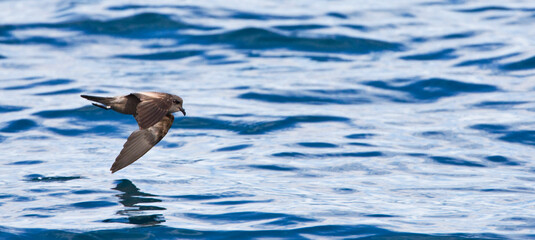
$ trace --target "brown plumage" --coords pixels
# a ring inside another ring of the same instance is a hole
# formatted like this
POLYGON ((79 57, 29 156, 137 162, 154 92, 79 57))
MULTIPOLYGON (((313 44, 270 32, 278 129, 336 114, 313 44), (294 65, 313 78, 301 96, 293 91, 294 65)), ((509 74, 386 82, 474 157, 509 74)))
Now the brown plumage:
POLYGON ((165 136, 172 125, 174 118, 172 113, 180 111, 186 116, 186 113, 182 106, 183 100, 178 96, 166 93, 152 92, 142 92, 138 93, 134 93, 124 96, 108 97, 104 97, 81 95, 81 97, 101 104, 93 103, 96 106, 107 110, 111 109, 124 114, 133 115, 138 123, 140 129, 135 131, 129 136, 120 153, 110 169, 113 173, 129 165, 139 159, 155 145, 165 136))

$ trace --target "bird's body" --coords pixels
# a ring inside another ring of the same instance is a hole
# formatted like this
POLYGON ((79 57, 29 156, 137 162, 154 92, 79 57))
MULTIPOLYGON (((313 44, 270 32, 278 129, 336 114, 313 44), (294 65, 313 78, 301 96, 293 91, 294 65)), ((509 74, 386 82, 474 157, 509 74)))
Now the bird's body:
POLYGON ((104 97, 81 95, 82 97, 101 104, 92 104, 107 110, 111 109, 120 113, 133 115, 138 123, 140 129, 133 132, 128 139, 119 155, 110 169, 113 173, 131 164, 145 154, 165 136, 172 125, 174 118, 173 113, 179 111, 186 115, 185 111, 182 106, 183 101, 180 97, 171 94, 155 92, 142 92, 138 93, 134 93, 124 96, 108 97, 104 97))

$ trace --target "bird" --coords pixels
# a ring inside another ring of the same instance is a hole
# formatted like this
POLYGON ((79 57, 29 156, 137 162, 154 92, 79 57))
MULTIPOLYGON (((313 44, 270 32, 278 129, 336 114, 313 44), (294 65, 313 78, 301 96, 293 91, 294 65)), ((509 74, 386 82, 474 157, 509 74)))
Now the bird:
POLYGON ((183 99, 176 95, 159 92, 138 92, 123 96, 105 97, 85 95, 81 95, 81 97, 94 102, 93 105, 107 110, 113 110, 117 112, 134 116, 138 124, 139 128, 131 133, 123 147, 110 169, 112 174, 128 166, 140 158, 159 142, 165 136, 172 125, 174 118, 172 113, 180 111, 186 117, 186 112, 183 106, 183 99))

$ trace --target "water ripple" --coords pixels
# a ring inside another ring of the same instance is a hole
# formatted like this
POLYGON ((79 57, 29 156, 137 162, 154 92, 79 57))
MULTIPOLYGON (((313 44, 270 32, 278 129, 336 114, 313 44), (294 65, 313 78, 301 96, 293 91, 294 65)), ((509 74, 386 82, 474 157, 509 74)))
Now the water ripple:
POLYGON ((67 94, 71 95, 72 94, 77 94, 82 93, 85 91, 79 88, 70 88, 72 89, 67 89, 54 91, 38 93, 34 94, 34 95, 38 96, 42 96, 63 95, 67 94))
POLYGON ((529 58, 514 62, 506 64, 501 65, 501 69, 508 71, 512 71, 525 70, 534 69, 535 67, 535 56, 529 58))
POLYGON ((279 213, 253 212, 231 212, 233 213, 213 214, 202 214, 188 213, 184 214, 188 217, 200 220, 204 220, 212 222, 238 222, 249 221, 270 220, 274 220, 263 224, 267 225, 271 225, 271 224, 284 226, 285 225, 291 225, 300 222, 312 222, 317 220, 297 216, 279 213))
POLYGON ((172 15, 151 12, 147 12, 110 20, 104 20, 84 19, 64 22, 55 24, 41 25, 36 25, 40 27, 64 28, 82 31, 89 34, 102 34, 126 37, 156 38, 170 33, 170 32, 182 29, 196 29, 203 30, 214 29, 185 23, 175 19, 172 15))
POLYGON ((92 106, 87 106, 79 108, 74 109, 56 110, 50 110, 40 111, 33 114, 34 115, 46 119, 62 119, 60 118, 78 120, 94 122, 111 121, 115 121, 130 124, 136 124, 135 119, 119 113, 112 111, 106 111, 100 108, 92 106))
POLYGON ((278 171, 295 171, 299 169, 294 167, 289 166, 273 165, 249 165, 250 168, 265 170, 278 171))
POLYGON ((22 161, 18 161, 10 163, 8 164, 11 165, 31 165, 44 163, 44 161, 38 160, 24 160, 22 161))
POLYGON ((439 51, 420 54, 410 55, 401 57, 401 59, 406 60, 417 60, 421 61, 438 60, 448 60, 457 58, 458 56, 454 54, 455 50, 453 49, 445 49, 439 51))
POLYGON ((516 106, 525 104, 530 102, 522 101, 484 101, 473 105, 472 106, 480 108, 503 109, 501 110, 503 110, 512 108, 516 106))
POLYGON ((31 174, 25 176, 25 181, 32 182, 62 182, 80 179, 83 177, 77 176, 45 176, 38 174, 31 174))
POLYGON ((498 91, 499 89, 493 85, 469 83, 453 80, 437 78, 413 81, 401 79, 389 82, 383 81, 375 81, 365 82, 366 85, 381 89, 397 91, 405 93, 411 97, 409 98, 388 97, 393 101, 410 103, 421 102, 431 102, 436 101, 442 98, 455 96, 464 93, 485 93, 498 91))
POLYGON ((487 156, 485 159, 491 162, 496 163, 503 164, 501 165, 516 166, 521 165, 521 164, 515 161, 513 161, 504 156, 498 155, 495 155, 491 156, 487 156))
POLYGON ((276 103, 290 103, 313 104, 359 104, 370 103, 371 100, 361 96, 362 91, 354 89, 346 89, 342 90, 331 91, 325 90, 291 91, 278 91, 272 90, 268 93, 251 92, 243 93, 237 97, 244 99, 262 101, 276 103))
POLYGON ((245 28, 238 30, 211 35, 201 36, 193 38, 187 42, 202 44, 223 44, 230 45, 238 49, 286 49, 298 51, 315 52, 326 52, 356 54, 362 54, 379 51, 399 51, 403 48, 403 44, 363 38, 356 38, 344 36, 310 37, 300 37, 289 35, 285 35, 281 33, 269 30, 258 28, 245 28))
POLYGON ((162 52, 146 54, 129 54, 117 55, 116 57, 129 59, 144 60, 173 60, 185 58, 189 57, 202 55, 204 53, 201 51, 170 51, 166 52, 162 52))
POLYGON ((293 128, 298 124, 303 123, 337 122, 348 122, 349 118, 329 116, 289 116, 291 117, 286 117, 280 120, 259 122, 228 121, 206 118, 194 117, 182 118, 174 123, 177 128, 194 129, 202 129, 225 130, 237 132, 237 133, 246 135, 251 134, 263 134, 274 131, 279 130, 293 128))
POLYGON ((297 152, 281 152, 273 154, 272 155, 272 156, 277 157, 282 157, 303 158, 321 158, 342 157, 378 157, 386 155, 382 152, 378 151, 371 151, 369 152, 351 152, 331 153, 313 154, 309 154, 297 152))
POLYGON ((66 79, 51 79, 53 80, 49 80, 38 82, 22 85, 7 87, 3 88, 3 90, 21 90, 33 88, 37 87, 52 86, 65 85, 74 82, 74 80, 66 79))
POLYGON ((211 200, 227 198, 242 197, 250 197, 254 196, 254 195, 235 192, 222 192, 224 193, 209 194, 189 195, 185 195, 167 196, 167 197, 175 199, 185 200, 194 201, 198 201, 211 200))
POLYGON ((535 145, 535 130, 509 130, 508 126, 496 124, 477 124, 471 126, 472 129, 481 130, 489 133, 501 135, 498 138, 498 139, 506 142, 523 144, 526 145, 535 145))
POLYGON ((1 105, 0 106, 0 113, 4 113, 20 111, 26 109, 26 107, 18 106, 1 105))
POLYGON ((437 240, 450 239, 454 240, 469 239, 504 239, 503 236, 492 234, 453 234, 449 235, 443 234, 438 236, 427 234, 421 234, 405 232, 396 232, 369 225, 320 225, 318 226, 286 229, 280 230, 276 229, 270 230, 217 230, 217 231, 176 228, 164 226, 145 227, 118 229, 89 231, 84 233, 80 233, 63 230, 56 230, 33 228, 10 228, 0 227, 0 236, 7 240, 23 238, 32 239, 41 239, 45 240, 52 239, 82 239, 86 238, 105 239, 115 238, 119 234, 122 238, 137 239, 171 239, 182 238, 189 239, 193 238, 212 239, 257 239, 261 238, 292 239, 309 239, 303 236, 319 237, 317 238, 349 237, 385 239, 391 238, 396 239, 422 239, 437 240))
POLYGON ((442 156, 431 156, 430 158, 438 163, 449 165, 463 166, 470 167, 485 167, 485 165, 475 162, 461 159, 457 158, 448 157, 442 156))
POLYGON ((21 132, 30 130, 38 126, 38 125, 35 121, 28 119, 18 119, 20 120, 15 120, 8 123, 8 125, 0 129, 0 132, 11 133, 21 132))
POLYGON ((223 152, 232 151, 236 151, 248 148, 252 146, 251 144, 239 144, 241 145, 237 145, 226 147, 220 148, 213 151, 217 152, 223 152))

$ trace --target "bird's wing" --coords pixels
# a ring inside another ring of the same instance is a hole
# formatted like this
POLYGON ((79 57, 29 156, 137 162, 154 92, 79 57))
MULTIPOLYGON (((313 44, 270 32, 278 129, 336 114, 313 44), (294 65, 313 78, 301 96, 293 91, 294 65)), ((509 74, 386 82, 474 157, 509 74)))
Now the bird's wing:
POLYGON ((154 146, 165 136, 172 125, 174 119, 174 115, 168 114, 163 117, 158 123, 151 127, 146 129, 142 129, 134 131, 128 138, 121 151, 110 169, 113 173, 129 165, 137 160, 141 157, 147 152, 154 146))
POLYGON ((172 105, 173 98, 168 94, 163 93, 147 92, 143 92, 139 93, 132 93, 132 95, 136 96, 141 102, 137 105, 135 117, 141 129, 145 129, 152 126, 158 122, 167 114, 169 110, 172 105))

